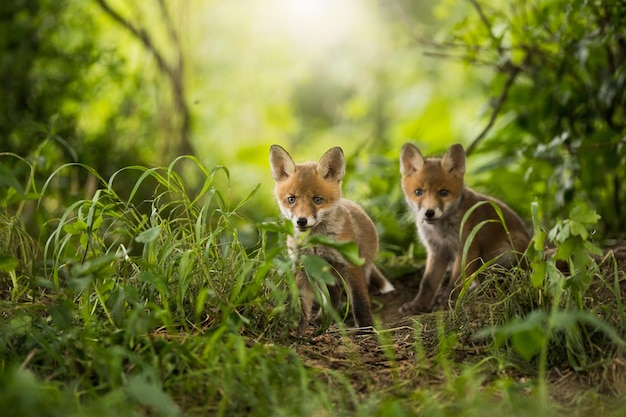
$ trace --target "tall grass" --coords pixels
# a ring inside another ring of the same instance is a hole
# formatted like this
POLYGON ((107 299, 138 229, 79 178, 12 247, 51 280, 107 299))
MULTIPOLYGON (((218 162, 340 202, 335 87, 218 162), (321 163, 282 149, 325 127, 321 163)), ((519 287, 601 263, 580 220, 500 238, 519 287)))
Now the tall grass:
MULTIPOLYGON (((229 173, 226 168, 205 169, 195 158, 184 158, 162 168, 128 167, 105 179, 83 165, 61 166, 41 189, 42 201, 56 176, 69 169, 84 169, 97 176, 101 186, 91 197, 73 202, 58 219, 47 222, 51 231, 43 243, 41 268, 4 263, 14 278, 22 268, 21 279, 2 283, 12 295, 12 302, 2 303, 5 319, 0 326, 2 359, 0 404, 10 404, 16 415, 134 415, 141 414, 178 415, 185 411, 223 415, 310 415, 321 410, 335 408, 339 393, 351 390, 343 383, 335 395, 328 394, 289 348, 272 342, 285 340, 298 317, 289 261, 281 245, 267 246, 272 237, 262 229, 255 249, 244 248, 238 236, 239 208, 253 197, 255 189, 242 201, 229 202, 227 195, 229 173), (188 190, 175 168, 185 162, 201 180, 195 194, 188 190), (121 196, 115 188, 121 176, 138 178, 129 195, 121 196), (148 202, 137 198, 146 188, 153 196, 148 202), (221 176, 226 190, 217 187, 217 175, 221 176)), ((17 226, 4 216, 2 233, 13 233, 13 241, 22 239, 17 226)), ((10 259, 29 259, 23 252, 10 259)))
MULTIPOLYGON (((313 278, 323 283, 330 278, 316 258, 290 259, 283 242, 290 229, 279 224, 257 225, 255 243, 244 245, 240 230, 249 223, 239 213, 244 204, 254 204, 255 188, 242 201, 229 201, 229 170, 223 167, 208 169, 193 157, 182 157, 166 167, 127 166, 105 179, 86 165, 72 164, 61 167, 38 189, 31 174, 23 183, 0 170, 1 184, 8 184, 0 195, 0 295, 0 407, 15 416, 175 416, 179 415, 252 416, 423 416, 484 415, 485 408, 498 415, 535 415, 540 408, 525 384, 496 372, 505 368, 513 354, 501 347, 478 361, 463 363, 456 354, 464 329, 450 330, 450 321, 438 315, 421 317, 412 322, 414 343, 407 363, 406 351, 399 352, 395 329, 381 329, 370 336, 382 359, 380 371, 367 372, 367 364, 357 351, 350 352, 350 368, 366 379, 366 390, 343 370, 316 366, 297 353, 296 345, 319 342, 289 335, 299 322, 298 296, 292 270, 300 260, 313 278), (31 237, 21 219, 26 204, 46 206, 56 182, 77 169, 96 177, 100 187, 86 198, 63 200, 69 205, 43 225, 40 242, 31 237), (182 171, 196 179, 192 189, 183 181, 182 171), (380 372, 389 372, 388 381, 380 372)), ((524 297, 503 297, 499 304, 507 309, 492 308, 493 324, 501 325, 520 317, 524 297)), ((614 278, 603 274, 607 287, 618 292, 622 274, 614 266, 614 278)), ((524 295, 541 308, 533 292, 547 291, 533 286, 524 295)), ((620 303, 618 309, 602 312, 616 320, 624 314, 620 303)), ((311 235, 304 244, 336 244, 311 235)), ((498 341, 497 331, 510 337, 515 331, 500 326, 492 334, 498 341)), ((355 256, 354 246, 337 245, 348 256, 355 256)), ((352 337, 339 326, 343 338, 352 337)), ((341 321, 342 313, 332 317, 341 321)))
MULTIPOLYGON (((519 267, 493 275, 485 283, 490 286, 489 302, 482 301, 483 310, 479 313, 486 328, 477 333, 478 338, 493 336, 494 353, 501 363, 520 363, 527 368, 534 367, 536 374, 535 392, 541 413, 546 413, 550 406, 546 375, 550 369, 566 365, 575 371, 591 373, 590 378, 602 379, 605 370, 619 360, 626 346, 626 326, 620 284, 626 278, 623 271, 619 271, 614 257, 608 276, 602 265, 611 265, 611 254, 601 259, 602 251, 593 243, 591 231, 598 219, 597 214, 583 203, 573 209, 568 218, 547 229, 541 225, 537 203, 532 204, 534 236, 525 254, 528 267, 519 267), (554 250, 546 250, 546 245, 553 246, 554 250)), ((466 307, 482 294, 476 294, 465 301, 466 307)), ((455 324, 477 317, 469 313, 455 324)))

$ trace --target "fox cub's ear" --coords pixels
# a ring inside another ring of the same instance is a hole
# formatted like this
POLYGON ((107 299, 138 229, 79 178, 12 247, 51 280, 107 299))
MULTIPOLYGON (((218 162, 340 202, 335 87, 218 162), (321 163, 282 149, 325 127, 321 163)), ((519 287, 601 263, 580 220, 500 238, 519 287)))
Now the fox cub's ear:
POLYGON ((444 170, 449 173, 455 173, 461 176, 465 174, 465 165, 466 157, 465 152, 461 144, 455 144, 450 147, 446 152, 441 160, 441 164, 444 170))
POLYGON ((273 177, 275 181, 280 181, 284 180, 293 175, 295 168, 295 164, 293 160, 287 152, 287 151, 278 145, 272 145, 270 148, 270 163, 273 177))
POLYGON ((323 155, 318 164, 317 170, 319 175, 326 180, 331 181, 340 182, 344 179, 346 165, 344 155, 342 149, 339 147, 333 147, 323 155))
POLYGON ((417 147, 410 143, 405 143, 402 148, 400 159, 400 171, 402 176, 407 176, 413 173, 419 171, 423 167, 424 163, 424 158, 421 153, 417 147))

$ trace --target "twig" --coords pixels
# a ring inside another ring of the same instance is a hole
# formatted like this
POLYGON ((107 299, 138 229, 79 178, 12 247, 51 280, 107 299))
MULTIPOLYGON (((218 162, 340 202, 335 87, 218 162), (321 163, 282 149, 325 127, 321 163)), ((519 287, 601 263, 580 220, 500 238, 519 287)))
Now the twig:
POLYGON ((395 0, 392 2, 392 6, 395 6, 396 12, 400 17, 407 31, 421 43, 426 43, 424 36, 416 30, 414 26, 410 21, 407 16, 406 12, 402 6, 399 0, 395 0))
POLYGON ((38 351, 38 349, 37 348, 33 348, 28 354, 24 360, 20 365, 19 369, 22 370, 24 370, 28 365, 38 351))
POLYGON ((469 58, 466 56, 456 55, 450 54, 443 52, 429 51, 425 51, 424 55, 429 57, 445 59, 455 60, 468 62, 475 65, 480 66, 493 68, 500 69, 500 65, 494 62, 490 62, 486 60, 482 60, 474 58, 469 58))
MULTIPOLYGON (((509 76, 499 96, 493 105, 492 113, 486 126, 471 143, 466 152, 468 155, 472 153, 492 128, 507 98, 510 89, 514 83, 517 77, 522 70, 521 66, 514 65, 509 61, 504 67, 498 64, 486 61, 482 61, 477 59, 472 59, 471 63, 492 67, 501 72, 508 72, 509 76)), ((393 4, 404 25, 411 34, 424 46, 433 46, 441 48, 456 48, 458 47, 467 49, 469 45, 462 45, 450 44, 446 45, 437 43, 426 39, 423 35, 416 30, 409 20, 406 12, 399 1, 395 0, 393 4)), ((490 38, 494 43, 498 44, 499 40, 494 36, 491 23, 478 1, 479 0, 467 0, 473 5, 488 33, 490 38)), ((453 59, 469 59, 466 57, 462 57, 453 55, 446 52, 432 51, 426 51, 425 55, 442 58, 453 59)), ((501 58, 508 49, 497 45, 497 50, 501 58)), ((483 49, 482 45, 476 48, 483 49)))
POLYGON ((467 155, 471 154, 475 149, 479 143, 487 134, 493 126, 498 115, 507 97, 509 91, 521 71, 521 66, 511 66, 509 76, 498 98, 494 104, 492 113, 488 122, 484 129, 480 133, 472 142, 466 151, 467 155))
POLYGON ((107 14, 133 34, 137 38, 141 41, 154 57, 160 70, 170 76, 172 75, 172 70, 161 53, 156 48, 152 40, 146 31, 142 29, 139 29, 130 22, 124 18, 117 12, 111 8, 109 4, 104 0, 95 0, 107 14))
POLYGON ((470 2, 474 7, 479 15, 480 18, 486 28, 489 35, 489 36, 493 41, 498 42, 498 39, 493 35, 491 22, 488 19, 477 0, 469 0, 470 2))

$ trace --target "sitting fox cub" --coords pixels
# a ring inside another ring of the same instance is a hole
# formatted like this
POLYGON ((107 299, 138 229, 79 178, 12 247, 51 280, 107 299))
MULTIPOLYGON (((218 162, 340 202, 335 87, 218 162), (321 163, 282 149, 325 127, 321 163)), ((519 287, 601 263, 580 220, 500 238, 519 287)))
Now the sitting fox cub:
MULTIPOLYGON (((523 222, 517 214, 502 202, 488 196, 477 193, 464 185, 465 162, 465 152, 460 144, 452 145, 442 158, 424 158, 418 149, 410 143, 406 143, 401 150, 400 167, 402 178, 402 188, 407 202, 415 217, 418 232, 420 239, 427 249, 427 263, 418 293, 413 300, 401 306, 400 311, 404 313, 413 312, 427 312, 432 309, 436 294, 439 290, 448 266, 452 265, 449 291, 462 279, 462 258, 465 242, 470 232, 480 223, 487 220, 495 220, 484 224, 471 243, 467 254, 465 272, 466 278, 474 273, 481 264, 499 256, 497 263, 507 268, 513 266, 517 260, 517 256, 525 251, 530 241, 530 236, 523 222), (466 212, 476 204, 485 201, 495 202, 500 208, 509 234, 508 236, 494 207, 489 203, 478 206, 469 217, 460 235, 461 222, 466 212)), ((458 295, 458 291, 453 291, 452 302, 458 295)), ((448 291, 441 293, 447 295, 448 291)))
MULTIPOLYGON (((373 321, 368 292, 369 283, 381 293, 392 291, 393 287, 376 267, 373 262, 378 250, 378 237, 374 224, 360 206, 351 201, 341 198, 341 183, 345 173, 345 161, 343 151, 338 147, 333 147, 324 154, 318 163, 310 162, 295 164, 289 154, 280 146, 274 144, 270 149, 270 163, 275 185, 274 192, 283 216, 293 223, 296 236, 305 231, 328 236, 338 241, 353 241, 359 246, 359 256, 366 260, 363 266, 355 266, 348 262, 334 249, 322 246, 314 247, 311 252, 323 258, 346 280, 351 302, 351 307, 356 326, 362 327, 373 326, 373 321)), ((313 305, 313 290, 305 271, 299 270, 296 275, 297 283, 300 293, 302 312, 299 328, 301 333, 305 330, 311 318, 313 305)), ((287 243, 292 252, 296 251, 296 240, 289 236, 287 243)), ((338 303, 337 290, 329 288, 334 304, 338 303)))

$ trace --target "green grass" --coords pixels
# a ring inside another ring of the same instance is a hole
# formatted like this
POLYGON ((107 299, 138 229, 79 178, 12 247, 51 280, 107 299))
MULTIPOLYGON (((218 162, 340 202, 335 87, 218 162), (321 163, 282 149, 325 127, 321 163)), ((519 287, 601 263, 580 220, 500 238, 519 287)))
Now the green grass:
MULTIPOLYGON (((289 335, 298 323, 297 291, 283 242, 286 229, 276 224, 258 225, 255 243, 244 246, 239 232, 246 221, 239 212, 254 196, 254 189, 241 201, 228 201, 228 169, 220 167, 209 171, 194 158, 179 158, 166 168, 126 167, 106 180, 83 165, 63 166, 38 190, 30 175, 23 188, 7 180, 0 213, 0 317, 0 406, 15 416, 144 416, 148 415, 285 416, 481 416, 489 409, 491 415, 558 415, 560 409, 539 388, 537 379, 552 363, 537 364, 537 354, 520 359, 516 328, 505 327, 536 307, 540 289, 527 284, 509 293, 480 317, 497 332, 471 344, 486 343, 486 353, 466 363, 455 356, 473 317, 441 316, 429 327, 415 320, 408 349, 398 350, 399 333, 392 330, 372 335, 372 351, 381 350, 380 368, 372 368, 357 348, 342 344, 339 348, 349 352, 339 368, 318 365, 297 348, 316 343, 289 335), (69 170, 79 169, 96 176, 101 185, 91 198, 63 201, 68 206, 56 217, 45 219, 39 240, 26 230, 23 214, 28 204, 42 207, 54 196, 54 183, 69 170), (190 191, 177 170, 181 165, 194 172, 198 184, 190 191), (528 379, 514 377, 522 363, 528 379), (131 188, 118 186, 130 178, 136 179, 131 188)), ((606 363, 619 354, 622 328, 618 320, 601 320, 580 328, 577 318, 571 332, 590 332, 590 339, 604 350, 606 363)), ((624 274, 614 266, 612 277, 586 264, 615 296, 624 274)), ((535 349, 568 345, 568 338, 550 329, 535 349)), ((605 317, 624 317, 620 296, 618 304, 603 305, 605 317)), ((578 309, 602 318, 595 306, 576 305, 578 309)), ((569 311, 562 297, 549 311, 569 311)), ((598 355, 590 355, 582 359, 590 369, 598 355)), ((569 291, 571 303, 585 299, 569 291)))

